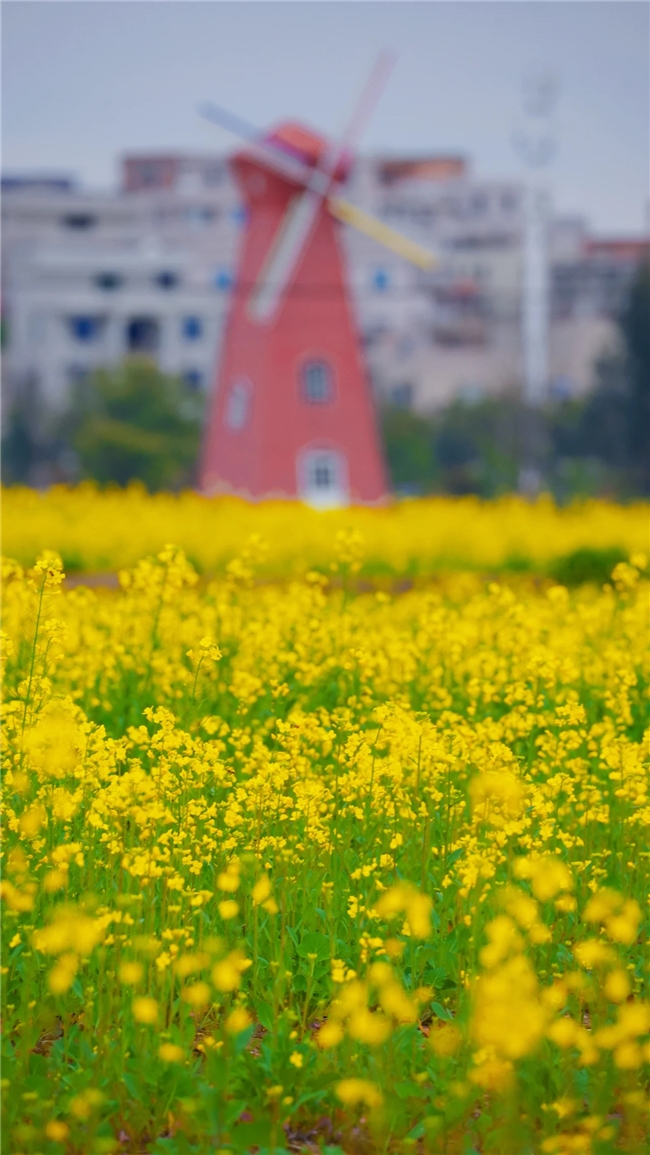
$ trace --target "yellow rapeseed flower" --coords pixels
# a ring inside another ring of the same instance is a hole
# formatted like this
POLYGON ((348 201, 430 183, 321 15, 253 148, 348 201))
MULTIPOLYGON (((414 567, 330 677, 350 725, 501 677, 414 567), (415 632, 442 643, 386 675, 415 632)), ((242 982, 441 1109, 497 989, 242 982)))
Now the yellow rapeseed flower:
POLYGON ((609 973, 606 977, 604 983, 604 989, 607 999, 614 1003, 621 1003, 625 1001, 630 993, 630 983, 629 978, 626 972, 619 967, 609 973))
POLYGON ((344 1030, 340 1023, 331 1020, 324 1023, 320 1028, 316 1037, 316 1040, 319 1047, 325 1050, 331 1049, 339 1044, 344 1037, 344 1030))
POLYGON ((239 1034, 248 1028, 251 1024, 251 1020, 250 1016, 244 1007, 236 1007, 230 1013, 225 1022, 225 1028, 228 1033, 233 1034, 239 1034))
POLYGON ((197 981, 181 989, 181 998, 191 1006, 199 1007, 204 1006, 209 1002, 211 993, 210 986, 205 981, 197 981))
POLYGON ((267 900, 271 893, 271 884, 267 874, 262 874, 258 879, 254 885, 251 893, 254 904, 258 905, 267 900))
POLYGON ((354 1106, 361 1104, 371 1109, 380 1107, 383 1101, 383 1097, 378 1087, 372 1082, 359 1078, 348 1078, 337 1082, 336 1087, 336 1095, 345 1106, 354 1106))
POLYGON ((54 1142, 63 1142, 67 1137, 69 1133, 69 1126, 63 1120, 51 1120, 46 1123, 44 1130, 47 1138, 54 1142))
POLYGON ((134 1018, 139 1023, 152 1025, 156 1023, 158 1019, 158 1003, 154 998, 146 996, 135 997, 132 1003, 132 1010, 134 1018))
POLYGON ((122 983, 129 985, 137 985, 142 979, 144 971, 142 964, 137 961, 133 960, 123 962, 120 967, 119 976, 122 983))
POLYGON ((234 991, 239 987, 243 973, 250 964, 241 951, 235 950, 225 958, 216 963, 212 971, 212 980, 217 990, 224 992, 234 991))
POLYGON ((218 905, 219 913, 222 919, 229 920, 237 916, 239 912, 239 905, 234 899, 222 900, 218 905))

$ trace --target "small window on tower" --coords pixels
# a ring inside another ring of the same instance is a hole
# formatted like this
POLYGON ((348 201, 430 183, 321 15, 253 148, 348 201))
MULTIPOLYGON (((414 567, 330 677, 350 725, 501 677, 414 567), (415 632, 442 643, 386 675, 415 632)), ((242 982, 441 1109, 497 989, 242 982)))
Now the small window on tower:
POLYGON ((312 480, 314 485, 317 490, 330 490, 336 484, 336 472, 333 463, 330 459, 323 456, 315 462, 312 472, 313 476, 312 480))
POLYGON ((333 395, 332 372, 327 362, 321 361, 310 361, 305 364, 302 370, 302 389, 305 400, 312 404, 325 404, 332 401, 333 395))
POLYGON ((250 382, 246 380, 238 380, 233 383, 226 405, 225 418, 226 425, 234 431, 242 430, 248 419, 252 394, 252 387, 250 382))

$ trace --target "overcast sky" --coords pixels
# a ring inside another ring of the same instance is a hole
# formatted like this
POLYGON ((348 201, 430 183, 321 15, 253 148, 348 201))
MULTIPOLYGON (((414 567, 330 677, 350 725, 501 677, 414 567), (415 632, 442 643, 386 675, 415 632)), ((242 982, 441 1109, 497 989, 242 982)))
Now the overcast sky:
POLYGON ((8 172, 38 169, 70 171, 88 185, 107 187, 117 183, 117 156, 128 150, 228 150, 233 138, 201 121, 195 110, 198 101, 213 99, 260 125, 291 115, 327 132, 337 132, 379 48, 392 45, 400 56, 363 141, 364 150, 465 153, 480 177, 507 177, 521 172, 510 142, 521 104, 521 76, 540 66, 555 69, 562 83, 557 112, 559 148, 548 175, 558 211, 585 214, 600 233, 631 234, 647 227, 649 111, 649 5, 643 0, 556 0, 380 2, 276 2, 160 0, 5 0, 3 7, 3 169, 8 172))

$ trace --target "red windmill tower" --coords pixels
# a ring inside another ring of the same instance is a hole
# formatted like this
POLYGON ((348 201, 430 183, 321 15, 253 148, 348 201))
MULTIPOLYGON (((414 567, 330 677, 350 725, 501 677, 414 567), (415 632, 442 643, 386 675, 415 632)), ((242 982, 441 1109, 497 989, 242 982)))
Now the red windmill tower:
POLYGON ((248 210, 238 273, 205 435, 198 486, 206 493, 229 492, 252 498, 271 497, 298 498, 321 508, 356 503, 380 503, 387 495, 370 390, 346 280, 344 259, 339 233, 341 220, 354 226, 423 267, 431 267, 433 255, 342 199, 338 191, 350 168, 351 151, 393 63, 383 54, 377 62, 342 140, 336 145, 293 123, 284 124, 262 137, 226 111, 207 105, 203 115, 247 137, 247 144, 230 162, 248 210))

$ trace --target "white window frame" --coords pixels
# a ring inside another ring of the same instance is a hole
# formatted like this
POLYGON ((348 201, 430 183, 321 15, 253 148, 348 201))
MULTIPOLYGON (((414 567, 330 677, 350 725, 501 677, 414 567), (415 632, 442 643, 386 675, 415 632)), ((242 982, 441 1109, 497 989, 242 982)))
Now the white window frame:
POLYGON ((315 356, 303 361, 300 370, 300 381, 303 400, 310 405, 320 406, 330 404, 334 399, 334 372, 331 364, 326 358, 315 356), (322 374, 322 381, 325 387, 323 396, 310 395, 310 375, 317 368, 322 374))
POLYGON ((349 488, 346 456, 338 449, 328 446, 307 446, 300 451, 297 458, 297 479, 299 496, 304 503, 316 509, 330 509, 343 507, 349 505, 349 488), (333 484, 324 485, 318 481, 318 470, 329 469, 333 484))
POLYGON ((249 421, 251 409, 253 388, 251 381, 246 378, 238 378, 231 383, 225 405, 224 420, 225 424, 230 431, 236 433, 241 431, 249 421))

